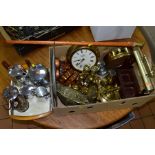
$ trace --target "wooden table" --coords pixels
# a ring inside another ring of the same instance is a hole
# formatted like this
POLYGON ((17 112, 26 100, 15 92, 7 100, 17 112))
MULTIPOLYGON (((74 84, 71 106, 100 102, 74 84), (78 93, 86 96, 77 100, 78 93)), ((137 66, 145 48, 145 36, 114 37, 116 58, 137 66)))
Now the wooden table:
MULTIPOLYGON (((126 109, 116 110, 110 111, 93 113, 81 114, 62 116, 56 116, 53 114, 47 117, 35 120, 33 122, 46 128, 95 128, 104 127, 108 125, 113 123, 122 118, 130 112, 131 112, 131 109, 126 109)), ((33 63, 41 63, 47 66, 49 65, 48 58, 49 55, 47 46, 43 46, 42 48, 37 49, 30 53, 24 56, 19 56, 13 47, 13 46, 0 45, 0 63, 2 60, 6 60, 11 64, 20 63, 24 63, 25 58, 26 59, 30 59, 33 63)), ((80 27, 66 35, 56 40, 75 41, 94 41, 91 33, 89 27, 80 27)), ((2 90, 8 85, 10 80, 8 76, 7 72, 0 64, 0 86, 1 86, 0 90, 0 94, 2 94, 2 90)), ((141 32, 137 27, 134 33, 132 38, 136 40, 137 41, 142 41, 146 42, 146 41, 141 32)), ((145 50, 143 51, 149 51, 149 47, 146 43, 143 49, 145 50)), ((145 53, 150 57, 150 52, 145 53)), ((3 39, 2 35, 1 37, 0 35, 0 39, 3 39)))

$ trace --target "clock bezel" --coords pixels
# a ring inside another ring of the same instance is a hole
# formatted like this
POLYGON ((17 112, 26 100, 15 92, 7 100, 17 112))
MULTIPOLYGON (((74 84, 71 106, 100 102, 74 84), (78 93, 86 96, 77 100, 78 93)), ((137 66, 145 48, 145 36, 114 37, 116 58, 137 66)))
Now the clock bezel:
POLYGON ((75 68, 72 63, 72 56, 78 51, 82 49, 87 49, 91 51, 95 54, 96 58, 96 62, 95 65, 97 63, 100 56, 100 53, 97 47, 91 46, 81 46, 75 45, 77 46, 71 46, 68 50, 66 56, 67 60, 74 69, 79 71, 82 72, 81 70, 75 68))

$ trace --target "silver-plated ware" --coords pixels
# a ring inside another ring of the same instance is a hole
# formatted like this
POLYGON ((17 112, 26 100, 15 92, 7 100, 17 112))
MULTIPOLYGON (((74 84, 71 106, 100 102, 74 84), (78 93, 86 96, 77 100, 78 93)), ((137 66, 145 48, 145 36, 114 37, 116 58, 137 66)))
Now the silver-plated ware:
POLYGON ((107 69, 104 61, 100 62, 98 62, 97 65, 99 67, 99 71, 96 73, 101 76, 106 76, 108 74, 108 70, 107 69))
POLYGON ((17 64, 13 65, 10 69, 9 67, 8 73, 11 77, 20 79, 22 77, 26 75, 27 74, 23 69, 21 65, 17 64))
POLYGON ((3 94, 4 97, 8 100, 15 100, 19 94, 19 92, 17 88, 13 86, 8 86, 8 87, 4 89, 3 94))
POLYGON ((19 90, 20 92, 20 94, 27 98, 29 98, 33 97, 34 94, 33 93, 36 88, 36 86, 32 85, 25 85, 19 90))
POLYGON ((45 87, 41 86, 37 87, 34 91, 35 95, 38 97, 44 97, 49 95, 49 93, 45 87))
POLYGON ((20 112, 25 112, 29 107, 29 102, 25 99, 23 95, 19 94, 19 92, 17 88, 13 86, 11 86, 7 87, 5 90, 4 88, 3 95, 10 104, 10 108, 8 109, 16 110, 20 112))
POLYGON ((46 78, 48 72, 46 67, 45 66, 41 64, 36 64, 38 65, 31 66, 29 69, 28 74, 30 78, 30 80, 36 84, 41 81, 45 78, 46 78))

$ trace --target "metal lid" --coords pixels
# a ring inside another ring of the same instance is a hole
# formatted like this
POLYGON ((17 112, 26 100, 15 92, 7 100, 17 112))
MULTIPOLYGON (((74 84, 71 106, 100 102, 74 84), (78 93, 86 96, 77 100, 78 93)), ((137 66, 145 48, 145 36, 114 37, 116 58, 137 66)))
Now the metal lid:
POLYGON ((34 81, 40 81, 44 79, 47 75, 47 68, 41 64, 38 64, 34 66, 29 69, 29 75, 31 80, 34 81))
POLYGON ((8 72, 11 77, 21 77, 26 74, 23 70, 21 66, 21 65, 16 64, 11 68, 10 68, 8 72))

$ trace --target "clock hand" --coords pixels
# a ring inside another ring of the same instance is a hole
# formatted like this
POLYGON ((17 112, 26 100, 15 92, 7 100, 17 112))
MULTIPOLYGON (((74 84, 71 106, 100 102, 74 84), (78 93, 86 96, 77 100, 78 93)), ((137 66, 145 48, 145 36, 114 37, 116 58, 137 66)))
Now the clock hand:
POLYGON ((80 62, 80 63, 84 61, 86 59, 83 58, 80 62))
POLYGON ((84 58, 82 59, 81 60, 79 63, 76 63, 76 66, 80 65, 85 59, 84 58))
POLYGON ((80 62, 80 64, 86 59, 83 58, 80 62))
POLYGON ((80 65, 80 63, 76 63, 76 66, 80 65))
POLYGON ((75 60, 74 62, 81 61, 79 60, 75 60))

